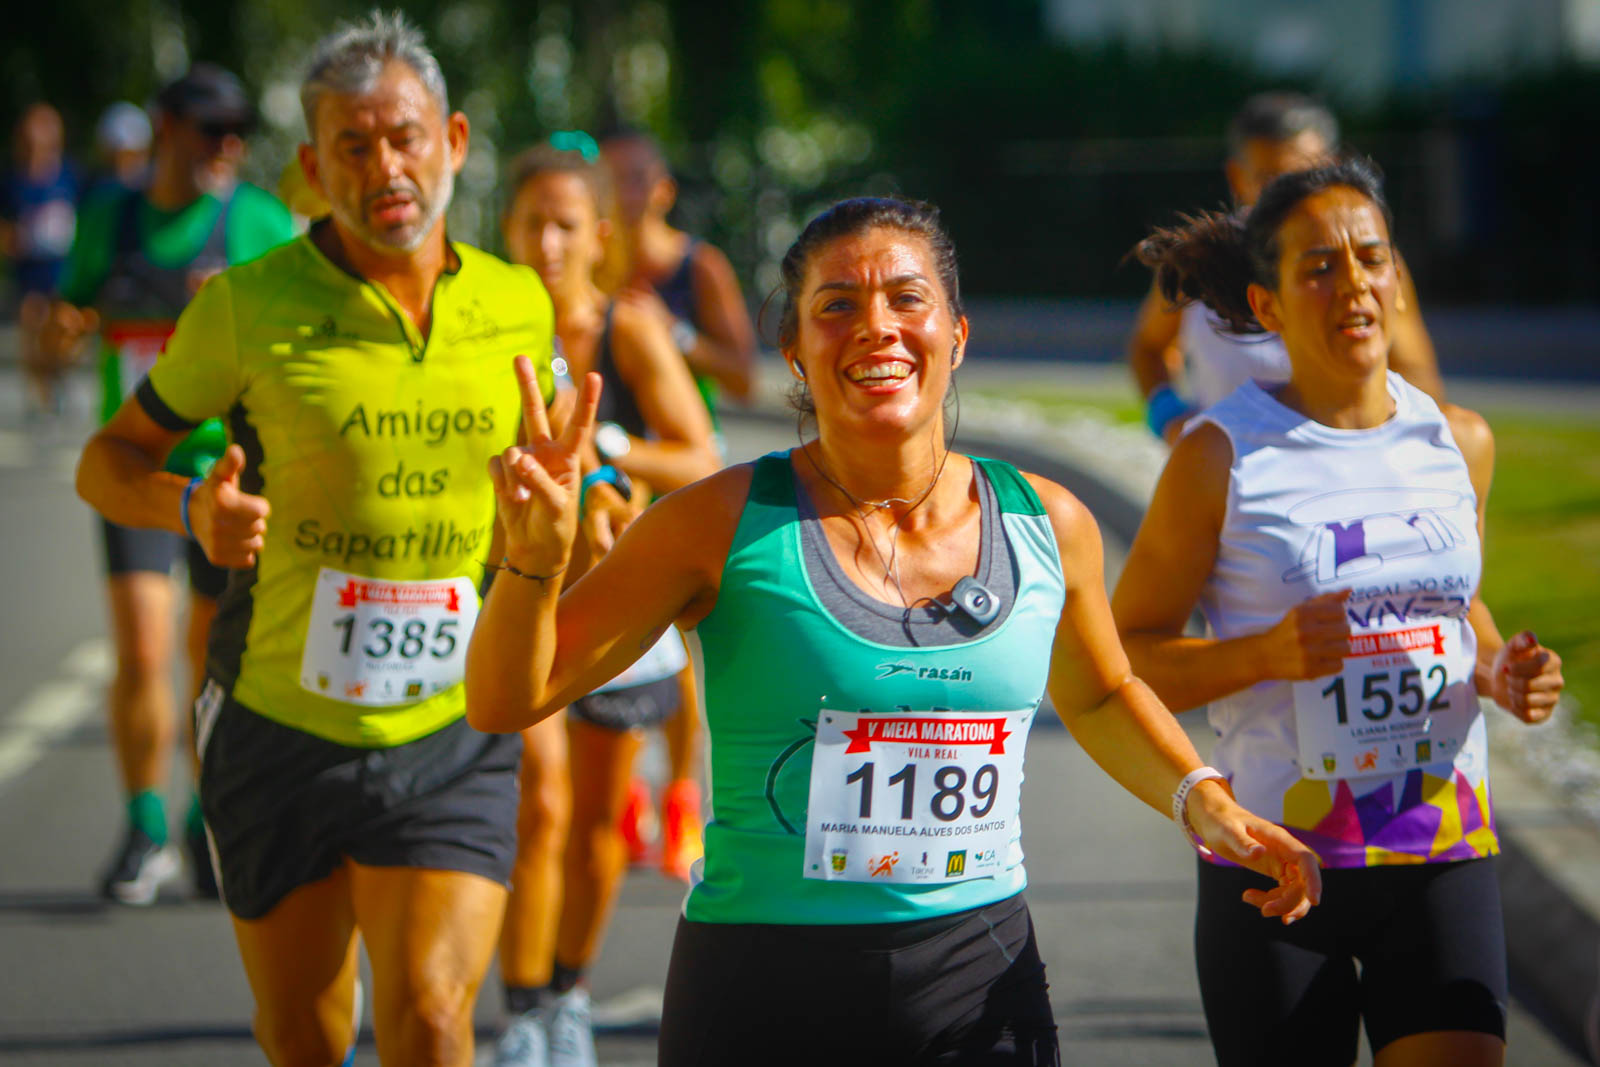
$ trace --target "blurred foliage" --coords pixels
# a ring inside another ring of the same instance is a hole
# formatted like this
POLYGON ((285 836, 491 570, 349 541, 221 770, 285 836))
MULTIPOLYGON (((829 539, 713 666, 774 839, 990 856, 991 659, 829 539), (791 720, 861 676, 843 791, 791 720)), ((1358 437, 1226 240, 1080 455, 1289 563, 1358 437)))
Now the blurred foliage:
MULTIPOLYGON (((939 202, 961 250, 965 283, 973 293, 1132 297, 1147 280, 1121 256, 1150 225, 1224 201, 1221 129, 1244 95, 1277 83, 1237 58, 1063 44, 1043 32, 1040 0, 876 0, 753 0, 737 4, 696 4, 678 0, 533 0, 516 6, 481 0, 409 0, 404 9, 429 34, 456 103, 473 121, 474 147, 452 216, 454 232, 493 246, 497 178, 506 155, 558 128, 641 124, 660 136, 682 181, 678 219, 726 247, 755 295, 774 285, 776 260, 807 216, 840 195, 894 192, 939 202)), ((1600 71, 1507 73, 1499 82, 1407 95, 1344 116, 1353 146, 1373 153, 1389 172, 1401 240, 1429 300, 1593 301, 1600 296, 1600 238, 1592 189, 1593 115, 1600 112, 1600 71)), ((229 64, 260 92, 268 123, 256 141, 252 177, 269 185, 302 133, 296 93, 297 70, 314 38, 367 6, 350 0, 132 0, 121 6, 60 0, 17 10, 0 52, 0 119, 40 96, 59 104, 82 151, 97 112, 114 98, 145 99, 192 56, 229 64)))

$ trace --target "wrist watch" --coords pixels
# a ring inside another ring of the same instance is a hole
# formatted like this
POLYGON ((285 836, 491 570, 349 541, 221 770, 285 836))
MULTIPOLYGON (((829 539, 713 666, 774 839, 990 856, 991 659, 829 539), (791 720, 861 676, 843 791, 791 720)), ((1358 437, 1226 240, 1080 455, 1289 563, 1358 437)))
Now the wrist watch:
POLYGON ((613 420, 598 424, 594 434, 594 445, 597 452, 604 461, 608 462, 626 455, 631 450, 631 440, 625 429, 613 420))

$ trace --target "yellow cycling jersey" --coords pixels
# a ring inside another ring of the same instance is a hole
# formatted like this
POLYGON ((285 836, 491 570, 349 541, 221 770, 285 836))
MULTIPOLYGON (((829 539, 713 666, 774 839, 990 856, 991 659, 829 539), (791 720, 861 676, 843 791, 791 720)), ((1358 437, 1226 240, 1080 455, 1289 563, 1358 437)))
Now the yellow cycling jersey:
POLYGON ((175 332, 136 396, 154 421, 176 433, 217 415, 248 458, 240 486, 270 502, 265 545, 254 568, 231 572, 209 643, 207 676, 239 703, 277 722, 345 745, 388 748, 431 733, 464 714, 463 663, 494 523, 494 497, 486 462, 516 440, 521 405, 511 360, 520 353, 533 358, 547 403, 553 398, 551 302, 535 274, 470 247, 452 244, 451 265, 436 283, 426 338, 381 285, 348 274, 304 236, 250 263, 226 270, 205 284, 178 320, 175 332))

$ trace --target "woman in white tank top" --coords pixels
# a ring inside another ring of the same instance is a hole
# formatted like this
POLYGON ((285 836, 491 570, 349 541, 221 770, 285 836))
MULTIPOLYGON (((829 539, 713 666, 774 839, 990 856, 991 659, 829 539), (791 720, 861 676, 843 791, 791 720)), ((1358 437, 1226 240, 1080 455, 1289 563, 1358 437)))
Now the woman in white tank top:
POLYGON ((1283 337, 1290 373, 1281 386, 1247 382, 1200 417, 1174 448, 1113 599, 1115 618, 1135 669, 1174 710, 1206 705, 1218 738, 1213 759, 1242 803, 1274 820, 1317 851, 1327 869, 1324 905, 1295 928, 1238 917, 1236 899, 1254 875, 1214 862, 1200 864, 1197 959, 1208 1022, 1220 1064, 1275 1063, 1288 1047, 1295 1063, 1349 1064, 1355 1060, 1357 1021, 1364 1021, 1377 1064, 1498 1064, 1504 1059, 1505 963, 1499 903, 1490 857, 1497 852, 1479 693, 1531 723, 1548 717, 1562 686, 1559 659, 1526 631, 1505 642, 1478 593, 1483 515, 1493 461, 1492 435, 1481 416, 1435 401, 1388 370, 1389 328, 1401 303, 1386 204, 1373 166, 1354 160, 1280 178, 1267 188, 1246 220, 1216 213, 1152 235, 1139 250, 1164 290, 1199 294, 1216 318, 1239 332, 1265 327, 1283 337), (1199 605, 1214 637, 1184 637, 1184 624, 1199 605))

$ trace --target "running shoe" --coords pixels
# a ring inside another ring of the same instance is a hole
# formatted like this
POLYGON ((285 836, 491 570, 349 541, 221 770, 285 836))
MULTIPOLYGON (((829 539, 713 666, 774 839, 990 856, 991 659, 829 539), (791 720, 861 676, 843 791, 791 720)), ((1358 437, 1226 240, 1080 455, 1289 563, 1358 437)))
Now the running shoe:
POLYGON ((692 865, 702 857, 704 852, 699 784, 691 779, 680 779, 670 783, 663 794, 662 809, 662 844, 660 862, 663 873, 670 877, 689 882, 692 865))
POLYGON ((511 1018, 496 1042, 492 1062, 493 1067, 549 1067, 551 1061, 548 1011, 543 1007, 530 1010, 511 1018))
POLYGON ((630 783, 626 800, 619 824, 619 830, 625 844, 630 865, 643 863, 651 846, 659 835, 659 824, 651 801, 650 788, 643 779, 633 778, 630 783))
POLYGON ((181 863, 177 850, 169 846, 159 845, 141 829, 131 826, 101 883, 101 895, 107 899, 134 906, 147 906, 154 902, 161 886, 174 879, 181 872, 181 863))
POLYGON ((590 997, 587 987, 580 984, 569 991, 554 998, 546 1008, 548 1022, 549 1058, 550 1067, 597 1067, 597 1055, 592 1030, 590 997))
POLYGON ((213 865, 209 841, 203 826, 186 829, 184 837, 184 848, 194 891, 196 899, 218 900, 220 895, 213 865))

